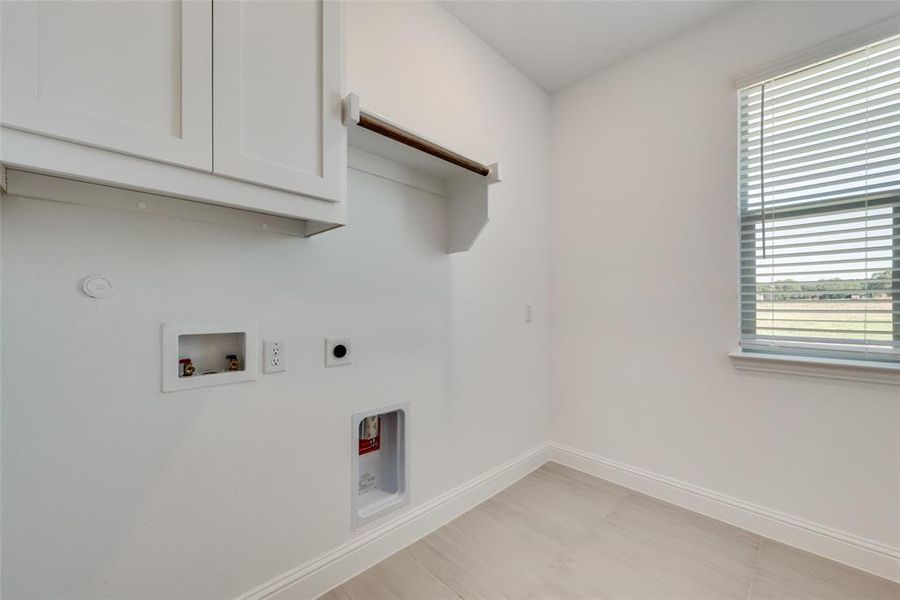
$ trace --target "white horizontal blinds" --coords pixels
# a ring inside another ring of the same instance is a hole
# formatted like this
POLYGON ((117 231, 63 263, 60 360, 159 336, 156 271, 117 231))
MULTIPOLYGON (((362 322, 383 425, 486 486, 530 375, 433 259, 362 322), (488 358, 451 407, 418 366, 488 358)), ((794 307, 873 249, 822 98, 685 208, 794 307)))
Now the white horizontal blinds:
POLYGON ((880 360, 900 362, 900 35, 796 72, 742 89, 739 96, 739 191, 741 212, 740 277, 742 347, 746 350, 880 360))

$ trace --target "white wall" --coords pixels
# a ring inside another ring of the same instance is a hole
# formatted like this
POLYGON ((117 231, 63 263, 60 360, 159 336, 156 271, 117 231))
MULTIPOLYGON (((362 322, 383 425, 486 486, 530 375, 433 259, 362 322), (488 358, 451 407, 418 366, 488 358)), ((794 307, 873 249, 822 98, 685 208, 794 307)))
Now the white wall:
POLYGON ((348 90, 359 93, 366 105, 485 161, 501 160, 506 180, 497 186, 490 224, 469 254, 445 255, 445 201, 356 171, 350 173, 350 227, 308 240, 119 211, 8 197, 2 205, 3 429, 3 599, 8 600, 123 598, 230 599, 350 539, 350 413, 399 401, 411 401, 413 507, 546 440, 548 396, 548 146, 549 99, 436 4, 389 3, 346 6, 348 90), (159 393, 159 326, 165 320, 212 320, 257 319, 262 337, 286 339, 288 372, 249 383, 170 394, 159 393), (322 346, 325 335, 352 335, 357 349, 353 367, 323 369, 322 346), (78 293, 79 280, 97 271, 111 277, 117 293, 100 303, 78 293), (524 324, 524 304, 534 304, 535 323, 524 324))
POLYGON ((553 204, 551 302, 554 440, 611 459, 896 547, 900 542, 900 394, 896 387, 734 371, 726 353, 737 348, 736 151, 736 99, 732 78, 899 11, 896 3, 849 2, 795 3, 762 2, 745 5, 682 36, 598 74, 554 96, 552 106, 553 204))
POLYGON ((551 108, 546 96, 434 3, 348 3, 346 11, 348 90, 359 94, 365 105, 483 161, 502 161, 504 180, 495 190, 490 223, 470 254, 444 255, 444 200, 351 170, 350 227, 306 240, 151 216, 9 197, 2 204, 3 437, 2 444, 3 597, 7 600, 58 598, 232 598, 351 539, 348 415, 358 409, 407 400, 412 403, 412 506, 419 504, 545 440, 550 409, 556 415, 551 436, 563 443, 896 546, 900 540, 900 405, 896 388, 734 372, 725 354, 736 345, 733 76, 866 23, 895 8, 847 3, 751 4, 561 93, 551 108), (287 340, 289 371, 250 383, 175 394, 159 393, 159 324, 168 320, 213 320, 255 318, 263 336, 287 340), (351 368, 322 369, 322 337, 354 335, 357 361, 351 368), (99 271, 112 278, 115 297, 96 303, 77 292, 80 278, 99 271), (548 237, 551 147, 554 160, 552 254, 548 237), (549 283, 554 285, 552 345, 547 324, 549 283), (534 305, 535 323, 523 324, 524 304, 534 305), (552 402, 548 345, 554 354, 552 402))

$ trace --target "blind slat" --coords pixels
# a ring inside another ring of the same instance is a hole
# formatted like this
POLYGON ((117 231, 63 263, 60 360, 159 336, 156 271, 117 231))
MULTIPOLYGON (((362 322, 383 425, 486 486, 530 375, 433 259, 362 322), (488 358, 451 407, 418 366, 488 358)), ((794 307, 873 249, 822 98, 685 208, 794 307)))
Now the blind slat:
MULTIPOLYGON (((777 108, 779 115, 789 114, 794 111, 801 112, 809 106, 814 105, 820 109, 829 98, 842 97, 860 97, 859 90, 879 90, 895 81, 900 71, 900 59, 887 61, 868 70, 863 70, 838 80, 834 79, 825 81, 822 85, 811 88, 807 88, 790 97, 786 96, 772 96, 771 92, 767 92, 766 103, 766 108, 777 108)), ((742 124, 751 121, 754 117, 758 118, 763 113, 761 103, 746 104, 742 124)))
MULTIPOLYGON (((824 208, 823 204, 835 205, 846 202, 867 201, 865 194, 886 194, 900 189, 900 181, 890 180, 885 182, 872 183, 863 181, 863 185, 852 186, 846 189, 829 189, 834 186, 822 186, 811 193, 783 197, 779 199, 767 198, 766 205, 770 211, 783 208, 787 209, 793 207, 815 204, 817 208, 824 208)), ((744 199, 748 203, 761 201, 761 194, 747 194, 744 199)), ((844 181, 845 185, 861 181, 859 179, 854 181, 844 181)), ((780 195, 776 193, 772 196, 780 195)))
POLYGON ((884 176, 893 180, 895 175, 900 174, 900 149, 890 149, 882 153, 873 152, 871 157, 856 158, 843 162, 844 166, 836 165, 818 172, 808 167, 798 167, 790 171, 784 171, 770 175, 767 170, 764 183, 758 176, 751 180, 741 180, 741 187, 748 192, 759 190, 765 184, 765 191, 773 195, 795 191, 812 190, 844 183, 854 183, 884 176), (872 158, 867 163, 866 158, 872 158))
MULTIPOLYGON (((858 70, 864 67, 867 60, 874 66, 890 60, 900 55, 900 47, 889 44, 881 47, 870 46, 868 50, 868 58, 863 50, 850 54, 815 68, 797 72, 800 77, 794 78, 793 76, 778 78, 771 81, 770 92, 774 98, 778 98, 789 92, 802 88, 807 88, 817 83, 834 79, 850 72, 858 70)), ((758 104, 760 94, 754 90, 760 86, 751 86, 741 91, 741 100, 748 101, 755 99, 758 104)))
MULTIPOLYGON (((879 149, 900 144, 900 127, 893 127, 881 136, 873 136, 865 132, 843 139, 838 143, 822 143, 797 151, 784 151, 776 153, 766 153, 765 163, 767 167, 776 170, 783 164, 789 165, 801 161, 810 164, 835 157, 867 152, 871 149, 879 149)), ((758 152, 740 160, 740 166, 741 172, 758 172, 761 162, 758 152)))
POLYGON ((883 108, 886 113, 894 103, 900 86, 900 72, 895 72, 876 82, 862 81, 859 87, 863 90, 850 96, 829 96, 818 99, 820 103, 812 109, 799 109, 788 111, 782 107, 771 103, 764 113, 758 114, 755 119, 749 114, 741 122, 740 132, 749 140, 757 138, 759 134, 760 116, 765 124, 763 131, 767 136, 778 132, 792 130, 805 125, 815 124, 820 127, 827 127, 833 122, 851 115, 860 115, 869 109, 870 115, 875 108, 883 108), (873 84, 879 84, 876 88, 873 84))
MULTIPOLYGON (((780 141, 768 138, 763 145, 767 156, 773 152, 804 147, 809 144, 824 140, 835 141, 851 135, 862 135, 868 138, 881 130, 896 125, 897 121, 895 114, 874 117, 870 114, 868 120, 852 122, 844 126, 826 130, 815 130, 810 134, 780 141)), ((741 139, 741 156, 754 155, 759 156, 759 141, 758 136, 752 140, 748 139, 741 139)))
MULTIPOLYGON (((781 161, 785 164, 770 168, 767 162, 766 170, 767 180, 778 181, 788 181, 787 176, 797 174, 815 172, 818 177, 830 176, 838 173, 852 165, 857 169, 862 169, 867 167, 874 168, 873 159, 888 157, 897 157, 900 153, 900 147, 897 140, 891 140, 885 144, 873 144, 868 147, 864 145, 851 152, 842 152, 836 155, 840 157, 827 160, 819 160, 807 163, 805 158, 798 158, 791 162, 781 161)), ((755 169, 742 169, 741 176, 742 184, 749 185, 760 180, 761 171, 758 165, 755 169)), ((884 162, 888 166, 896 164, 893 160, 884 162)))
MULTIPOLYGON (((842 237, 832 240, 820 240, 773 245, 768 247, 779 252, 796 248, 804 248, 819 247, 823 248, 822 252, 842 252, 846 250, 835 248, 831 246, 879 242, 890 242, 900 238, 900 234, 889 234, 887 235, 865 235, 861 237, 842 237)), ((741 254, 759 253, 761 248, 749 248, 741 250, 741 254)), ((804 256, 808 254, 818 254, 819 250, 809 250, 804 253, 794 254, 792 256, 804 256)), ((880 232, 882 228, 868 228, 860 230, 864 235, 871 231, 880 232)), ((822 232, 821 235, 835 235, 831 232, 822 232)), ((886 243, 883 247, 890 248, 894 245, 886 243)), ((847 250, 856 251, 860 248, 849 248, 847 250)), ((782 256, 790 256, 786 254, 782 256)))
MULTIPOLYGON (((900 108, 892 103, 869 110, 867 114, 851 114, 829 120, 826 124, 818 123, 786 131, 777 132, 770 135, 764 131, 765 135, 764 146, 778 142, 793 141, 805 139, 811 136, 838 131, 844 131, 856 129, 866 129, 868 125, 868 120, 877 117, 885 118, 888 123, 896 122, 892 118, 900 108)), ((747 135, 742 138, 742 142, 756 141, 760 133, 758 125, 754 136, 747 135)))

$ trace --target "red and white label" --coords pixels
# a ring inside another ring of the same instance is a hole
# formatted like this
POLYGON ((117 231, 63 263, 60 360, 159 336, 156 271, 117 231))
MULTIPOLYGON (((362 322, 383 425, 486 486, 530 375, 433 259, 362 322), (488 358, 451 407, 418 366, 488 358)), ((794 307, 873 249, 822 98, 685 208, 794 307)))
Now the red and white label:
POLYGON ((360 456, 380 449, 380 416, 366 417, 360 422, 359 431, 358 450, 360 456))

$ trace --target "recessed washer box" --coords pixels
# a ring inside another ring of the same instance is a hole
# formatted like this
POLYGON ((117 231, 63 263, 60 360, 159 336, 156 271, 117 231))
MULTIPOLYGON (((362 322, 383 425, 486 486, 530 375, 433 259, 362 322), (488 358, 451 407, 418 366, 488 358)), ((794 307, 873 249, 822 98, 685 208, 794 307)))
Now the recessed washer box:
POLYGON ((162 392, 169 392, 255 380, 257 376, 259 359, 257 329, 255 325, 241 322, 211 324, 207 323, 169 322, 162 325, 162 392), (182 359, 189 359, 194 369, 193 375, 184 376, 182 366, 182 359), (230 370, 226 358, 232 355, 236 358, 236 370, 230 370))
POLYGON ((355 529, 401 507, 409 501, 409 472, 408 403, 354 413, 352 417, 352 501, 352 527, 355 529))

